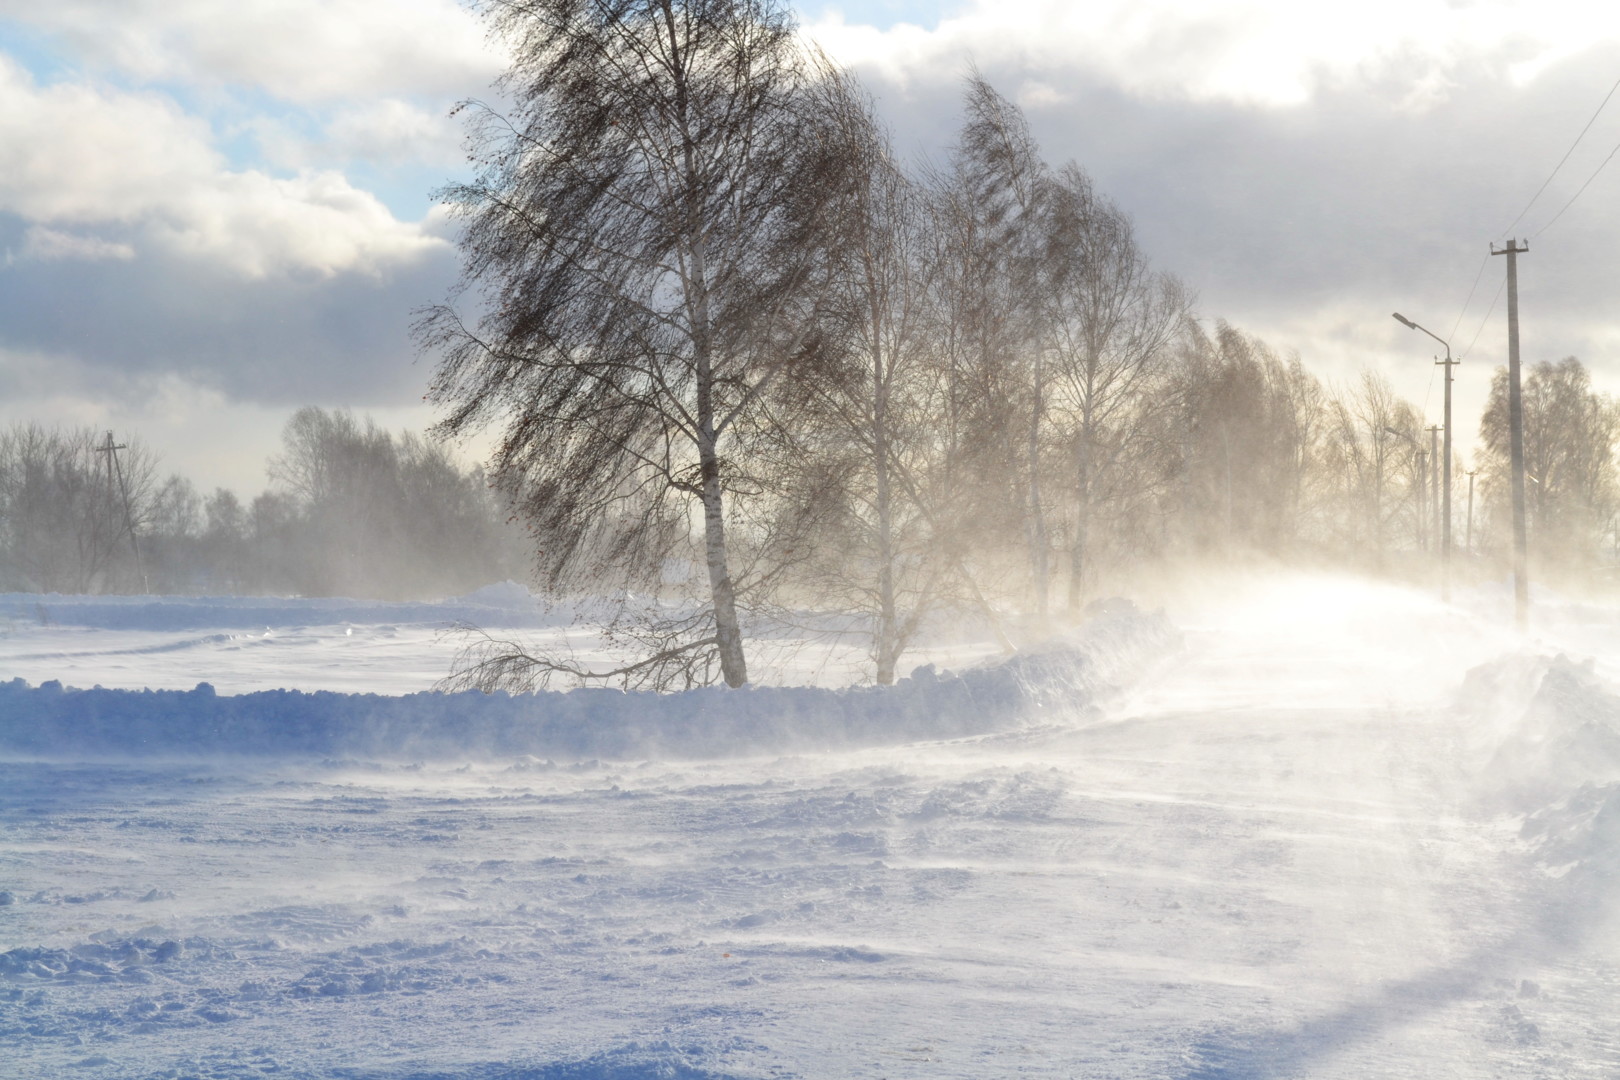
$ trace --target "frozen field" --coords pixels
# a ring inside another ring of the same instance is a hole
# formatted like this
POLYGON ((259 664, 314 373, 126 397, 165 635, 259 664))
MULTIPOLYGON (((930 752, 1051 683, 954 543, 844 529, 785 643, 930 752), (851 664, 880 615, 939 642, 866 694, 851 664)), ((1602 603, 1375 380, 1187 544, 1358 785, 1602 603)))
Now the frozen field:
MULTIPOLYGON (((40 731, 66 740, 83 715, 16 683, 0 724, 0 1018, 0 1075, 8 1077, 342 1077, 350 1080, 1022 1076, 1120 1078, 1614 1077, 1620 1070, 1620 931, 1613 918, 1620 831, 1620 712, 1611 665, 1620 612, 1550 605, 1528 642, 1505 632, 1495 597, 1452 608, 1410 593, 1340 581, 1294 579, 1171 610, 1181 640, 1145 618, 1097 628, 1047 663, 875 693, 719 691, 681 704, 615 696, 616 754, 554 731, 531 754, 492 754, 490 737, 413 753, 311 754, 263 727, 234 753, 201 728, 190 746, 177 720, 140 745, 119 742, 115 723, 167 697, 107 694, 71 752, 42 752, 40 731), (716 749, 690 727, 693 715, 738 733, 716 749), (918 702, 937 709, 945 739, 918 730, 918 702), (816 749, 815 728, 838 716, 838 750, 816 749)), ((449 662, 427 612, 287 602, 278 620, 258 601, 95 604, 11 597, 0 679, 185 689, 206 678, 225 696, 280 686, 400 694, 426 689, 449 662)), ((370 722, 371 749, 395 721, 355 704, 329 708, 328 723, 370 722)), ((240 706, 279 718, 305 700, 264 697, 240 706)), ((483 732, 524 722, 491 712, 483 732)))
MULTIPOLYGON (((35 684, 54 679, 70 686, 189 689, 202 680, 229 694, 285 687, 355 693, 402 694, 429 690, 446 675, 463 640, 452 629, 461 622, 498 632, 514 631, 546 646, 566 646, 585 659, 605 656, 591 622, 569 608, 543 608, 523 587, 508 583, 489 587, 461 599, 432 604, 323 599, 120 597, 0 594, 0 677, 22 677, 35 684)), ((858 641, 797 649, 798 639, 757 642, 749 666, 766 681, 837 686, 860 680, 870 669, 858 641)), ((990 643, 954 635, 906 656, 910 667, 933 661, 954 664, 994 654, 990 643)))

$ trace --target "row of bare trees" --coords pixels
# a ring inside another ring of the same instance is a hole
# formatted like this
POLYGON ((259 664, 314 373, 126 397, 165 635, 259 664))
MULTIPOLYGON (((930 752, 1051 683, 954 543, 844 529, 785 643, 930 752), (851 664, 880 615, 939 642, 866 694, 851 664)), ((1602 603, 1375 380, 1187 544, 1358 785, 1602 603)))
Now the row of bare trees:
MULTIPOLYGON (((1615 447, 1620 438, 1620 402, 1592 390, 1588 371, 1575 357, 1542 362, 1530 366, 1522 386, 1527 524, 1537 576, 1559 583, 1589 585, 1606 573, 1612 574, 1620 557, 1620 487, 1616 475, 1615 447)), ((1504 368, 1495 374, 1480 427, 1484 525, 1493 544, 1508 534, 1510 517, 1507 375, 1504 368)))
POLYGON ((625 666, 596 671, 504 641, 471 650, 456 685, 515 688, 562 676, 658 687, 748 680, 745 632, 790 619, 795 609, 844 612, 869 634, 874 678, 889 683, 929 614, 951 608, 984 619, 1006 642, 1075 617, 1119 569, 1167 556, 1306 552, 1379 569, 1424 539, 1422 419, 1375 375, 1335 390, 1236 328, 1199 324, 1186 286, 1149 263, 1126 216, 1077 165, 1050 166, 1018 109, 975 73, 966 80, 962 125, 948 161, 918 170, 900 161, 856 81, 803 43, 784 7, 769 0, 533 0, 484 6, 515 60, 498 88, 510 107, 468 102, 475 177, 442 193, 461 222, 465 277, 446 303, 422 313, 417 341, 440 361, 431 396, 446 409, 441 434, 498 429, 492 476, 535 535, 540 580, 552 591, 633 596, 610 631, 638 647, 625 666))
POLYGON ((24 422, 0 431, 0 588, 82 593, 98 591, 115 581, 128 587, 140 587, 130 524, 147 521, 165 505, 173 491, 156 483, 155 459, 139 443, 109 451, 101 433, 89 428, 63 432, 24 422))

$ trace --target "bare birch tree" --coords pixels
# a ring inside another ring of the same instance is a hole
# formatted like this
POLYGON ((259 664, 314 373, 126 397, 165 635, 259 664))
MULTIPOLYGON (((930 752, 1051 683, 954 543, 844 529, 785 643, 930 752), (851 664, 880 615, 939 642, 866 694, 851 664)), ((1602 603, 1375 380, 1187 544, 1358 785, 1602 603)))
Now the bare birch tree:
POLYGON ((1045 214, 1051 185, 1049 171, 1020 110, 974 73, 968 79, 963 119, 950 175, 941 179, 956 233, 952 246, 964 272, 954 300, 964 370, 971 372, 977 426, 993 452, 980 459, 983 465, 1002 463, 1007 471, 998 486, 1023 502, 1009 517, 1023 527, 1030 590, 1036 615, 1043 621, 1048 611, 1051 576, 1047 497, 1042 483, 1051 440, 1047 439, 1052 372, 1047 365, 1040 321, 1042 291, 1046 286, 1045 214))
POLYGON ((1195 549, 1287 553, 1297 542, 1303 529, 1301 496, 1322 431, 1321 390, 1296 356, 1284 361, 1262 341, 1218 320, 1212 337, 1189 325, 1175 375, 1177 407, 1182 411, 1183 462, 1180 528, 1195 549))
POLYGON ((1415 411, 1397 396, 1386 377, 1365 369, 1354 386, 1338 393, 1328 405, 1327 467, 1333 476, 1334 510, 1333 538, 1354 563, 1367 559, 1375 569, 1384 569, 1391 519, 1404 500, 1400 463, 1411 453, 1407 441, 1416 437, 1415 411))
MULTIPOLYGON (((1617 477, 1615 447, 1620 435, 1620 406, 1611 398, 1592 390, 1588 371, 1576 357, 1567 357, 1558 362, 1542 361, 1530 367, 1523 386, 1524 438, 1527 507, 1532 546, 1539 562, 1562 573, 1589 568, 1620 504, 1620 481, 1617 477)), ((1487 505, 1497 519, 1505 519, 1508 466, 1507 382, 1505 369, 1497 369, 1479 431, 1486 450, 1483 459, 1487 505)))
POLYGON ((922 192, 905 174, 864 97, 851 85, 836 116, 852 161, 850 192, 841 222, 836 298, 842 329, 836 363, 823 378, 802 384, 809 406, 795 432, 796 451, 787 471, 807 494, 830 500, 813 574, 820 601, 858 612, 869 624, 876 683, 893 683, 899 660, 937 598, 949 564, 949 539, 933 504, 930 474, 949 445, 937 438, 940 398, 934 393, 935 321, 929 308, 930 224, 922 192))
POLYGON ((1058 171, 1051 184, 1045 241, 1049 249, 1042 321, 1056 378, 1054 401, 1069 448, 1068 490, 1072 512, 1066 604, 1071 616, 1079 614, 1090 560, 1095 520, 1100 510, 1111 510, 1116 517, 1130 516, 1133 504, 1152 493, 1153 413, 1170 406, 1168 394, 1156 394, 1171 359, 1170 347, 1190 313, 1191 301, 1178 279, 1154 271, 1135 240, 1129 219, 1112 203, 1096 194, 1085 173, 1072 163, 1058 171))
POLYGON ((534 531, 543 578, 553 589, 586 579, 656 588, 668 559, 692 554, 707 576, 704 610, 657 639, 644 663, 620 674, 655 686, 717 656, 721 675, 731 687, 747 682, 733 553, 736 506, 769 485, 751 472, 754 448, 778 419, 765 406, 784 373, 817 363, 829 262, 823 235, 834 224, 846 184, 837 132, 823 122, 827 64, 798 43, 788 11, 771 0, 488 0, 483 7, 495 35, 511 47, 514 62, 499 86, 513 102, 509 112, 472 102, 471 143, 481 174, 444 192, 463 228, 464 275, 458 296, 483 301, 482 319, 466 323, 454 302, 430 310, 418 325, 418 341, 443 356, 431 398, 450 409, 439 430, 453 436, 490 424, 502 425, 492 469, 534 531))

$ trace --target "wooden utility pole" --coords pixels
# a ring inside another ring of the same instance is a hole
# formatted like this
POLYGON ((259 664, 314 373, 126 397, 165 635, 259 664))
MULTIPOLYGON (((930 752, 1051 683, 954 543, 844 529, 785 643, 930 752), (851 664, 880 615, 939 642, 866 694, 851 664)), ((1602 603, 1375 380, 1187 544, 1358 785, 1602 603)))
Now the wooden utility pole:
POLYGON ((96 452, 107 454, 109 458, 108 476, 110 489, 115 475, 118 490, 121 496, 126 528, 132 548, 137 574, 140 579, 143 592, 149 592, 138 544, 127 485, 117 454, 119 450, 127 449, 127 444, 115 444, 113 432, 108 430, 104 444, 96 448, 96 452))
POLYGON ((1513 523, 1513 565, 1515 588, 1515 624, 1521 632, 1527 630, 1529 601, 1523 434, 1523 414, 1521 389, 1516 256, 1528 252, 1528 244, 1518 245, 1511 237, 1501 250, 1491 244, 1491 255, 1506 255, 1506 281, 1508 301, 1509 361, 1508 370, 1511 484, 1513 523))

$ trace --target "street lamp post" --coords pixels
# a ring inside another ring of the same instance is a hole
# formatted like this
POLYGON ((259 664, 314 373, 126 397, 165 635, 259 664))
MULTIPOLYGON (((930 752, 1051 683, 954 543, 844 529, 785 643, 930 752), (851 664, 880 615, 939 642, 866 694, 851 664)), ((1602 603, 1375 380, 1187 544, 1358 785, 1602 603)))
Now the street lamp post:
POLYGON ((1445 357, 1443 361, 1436 358, 1436 364, 1445 368, 1442 466, 1440 470, 1443 488, 1440 549, 1441 559, 1442 601, 1450 601, 1450 574, 1452 499, 1452 368, 1459 362, 1452 359, 1448 342, 1398 313, 1392 313, 1395 319, 1409 328, 1421 331, 1441 344, 1445 349, 1445 357))

